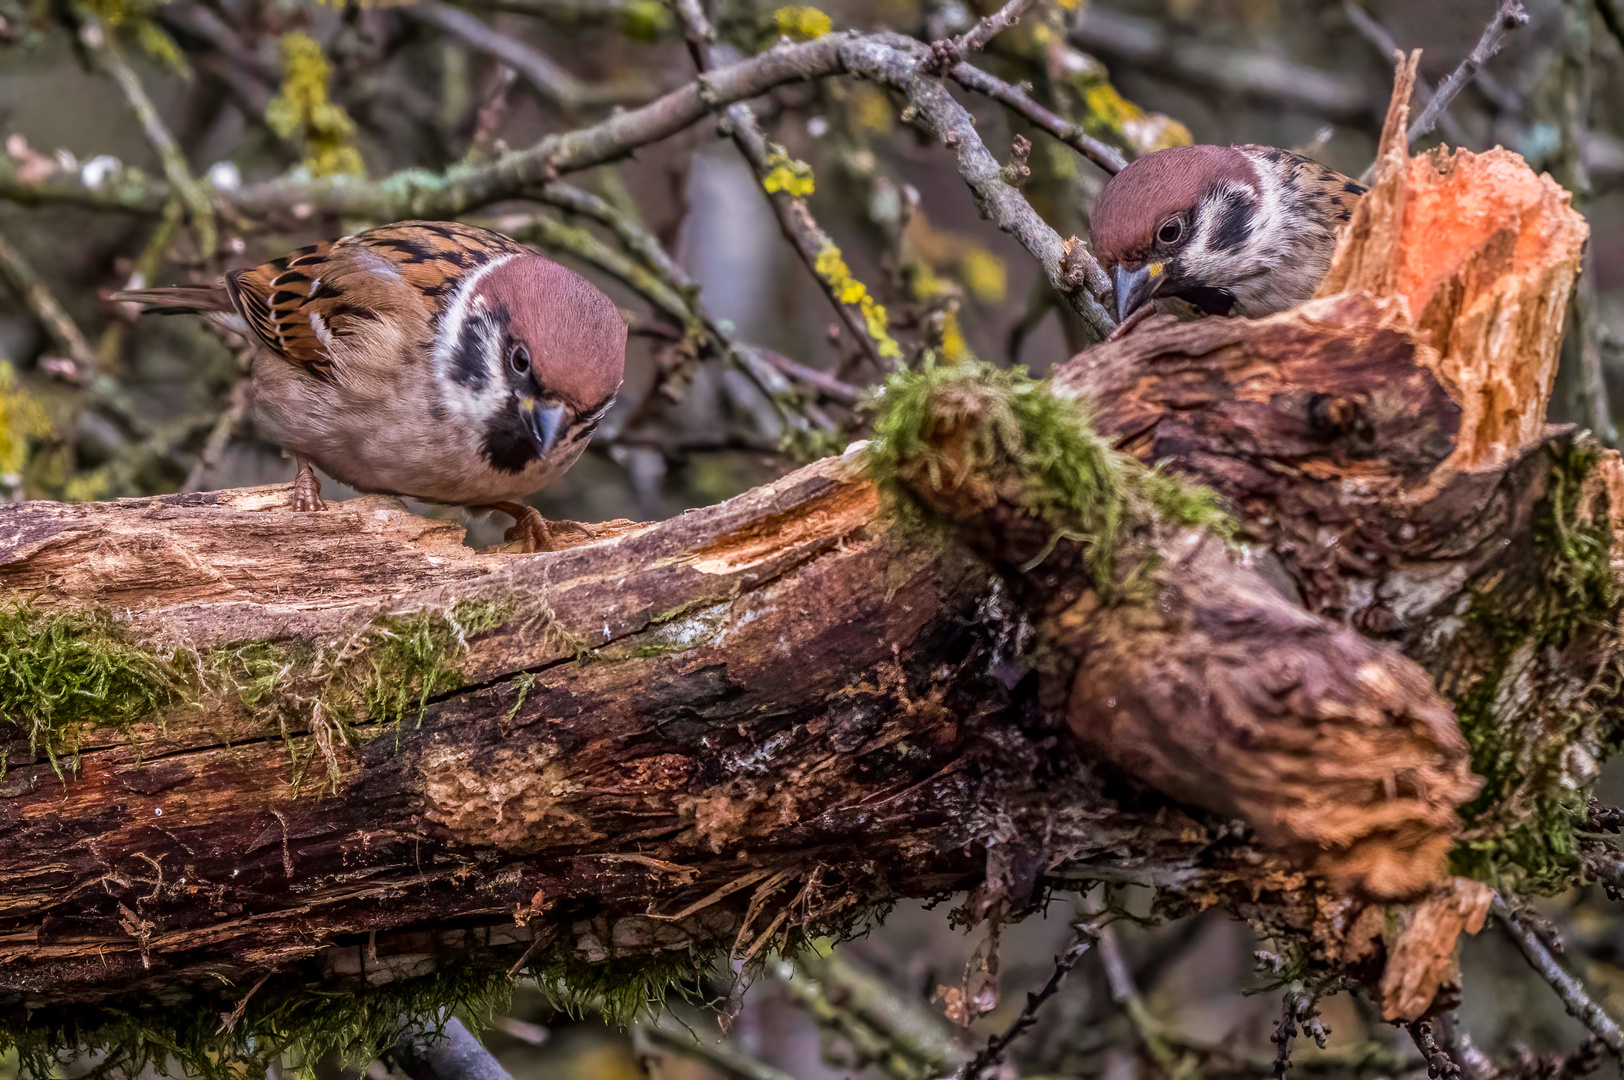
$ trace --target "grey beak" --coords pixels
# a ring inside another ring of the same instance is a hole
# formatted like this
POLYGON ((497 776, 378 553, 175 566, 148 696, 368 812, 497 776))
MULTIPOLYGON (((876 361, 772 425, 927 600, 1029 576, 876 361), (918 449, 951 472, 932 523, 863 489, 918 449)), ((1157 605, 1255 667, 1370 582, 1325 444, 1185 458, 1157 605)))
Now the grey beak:
POLYGON ((1121 322, 1150 299, 1153 291, 1152 279, 1147 266, 1130 270, 1119 264, 1112 271, 1112 277, 1117 319, 1121 322))
POLYGON ((521 401, 521 413, 539 456, 546 458, 553 449, 565 426, 566 410, 564 405, 556 403, 545 403, 527 398, 521 401))

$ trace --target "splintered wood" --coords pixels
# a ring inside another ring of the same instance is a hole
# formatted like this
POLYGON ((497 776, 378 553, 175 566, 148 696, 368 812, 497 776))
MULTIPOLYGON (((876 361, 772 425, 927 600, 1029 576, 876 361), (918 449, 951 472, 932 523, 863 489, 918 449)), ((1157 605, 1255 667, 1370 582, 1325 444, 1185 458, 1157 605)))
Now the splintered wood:
POLYGON ((1358 203, 1318 295, 1353 293, 1402 299, 1418 340, 1436 350, 1427 359, 1463 410, 1461 433, 1447 467, 1464 471, 1497 467, 1541 437, 1558 364, 1565 315, 1589 230, 1584 218, 1570 206, 1571 196, 1548 175, 1536 175, 1519 155, 1498 147, 1485 153, 1442 149, 1412 159, 1406 148, 1407 88, 1414 80, 1414 56, 1400 70, 1401 84, 1383 131, 1375 187, 1358 203))

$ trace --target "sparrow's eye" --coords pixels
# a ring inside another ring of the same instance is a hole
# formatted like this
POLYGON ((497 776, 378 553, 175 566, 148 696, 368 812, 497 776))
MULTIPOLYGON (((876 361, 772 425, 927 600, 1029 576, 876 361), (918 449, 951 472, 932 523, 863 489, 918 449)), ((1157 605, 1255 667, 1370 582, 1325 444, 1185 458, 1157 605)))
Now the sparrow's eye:
POLYGON ((1157 238, 1161 243, 1170 244, 1177 242, 1181 238, 1183 231, 1182 219, 1175 217, 1163 223, 1157 233, 1157 238))
POLYGON ((522 375, 529 371, 531 364, 530 354, 525 346, 521 344, 514 344, 509 351, 508 358, 509 365, 514 372, 522 375))

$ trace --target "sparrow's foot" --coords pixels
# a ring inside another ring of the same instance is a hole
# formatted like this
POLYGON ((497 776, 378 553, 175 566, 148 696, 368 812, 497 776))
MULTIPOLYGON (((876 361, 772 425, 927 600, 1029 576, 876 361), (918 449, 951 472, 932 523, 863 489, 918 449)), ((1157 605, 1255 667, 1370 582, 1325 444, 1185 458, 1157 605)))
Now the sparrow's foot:
POLYGON ((553 550, 551 534, 548 523, 536 508, 522 504, 510 502, 500 502, 479 508, 498 511, 507 514, 515 519, 515 524, 503 533, 506 542, 519 544, 524 552, 545 552, 553 550))
POLYGON ((300 512, 309 512, 325 510, 327 504, 320 498, 321 484, 310 462, 303 458, 296 458, 297 467, 292 489, 293 510, 300 512))

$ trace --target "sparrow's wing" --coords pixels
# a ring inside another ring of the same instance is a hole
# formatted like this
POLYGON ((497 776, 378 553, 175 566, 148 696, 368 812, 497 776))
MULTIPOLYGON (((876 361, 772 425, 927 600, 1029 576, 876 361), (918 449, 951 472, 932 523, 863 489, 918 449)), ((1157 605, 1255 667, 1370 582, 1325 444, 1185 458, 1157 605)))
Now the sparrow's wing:
POLYGON ((495 257, 530 253, 527 248, 498 233, 450 222, 403 222, 361 232, 334 242, 315 245, 254 268, 226 275, 232 302, 266 347, 316 378, 330 378, 333 343, 361 329, 367 321, 388 317, 426 330, 439 317, 466 276, 495 257))

